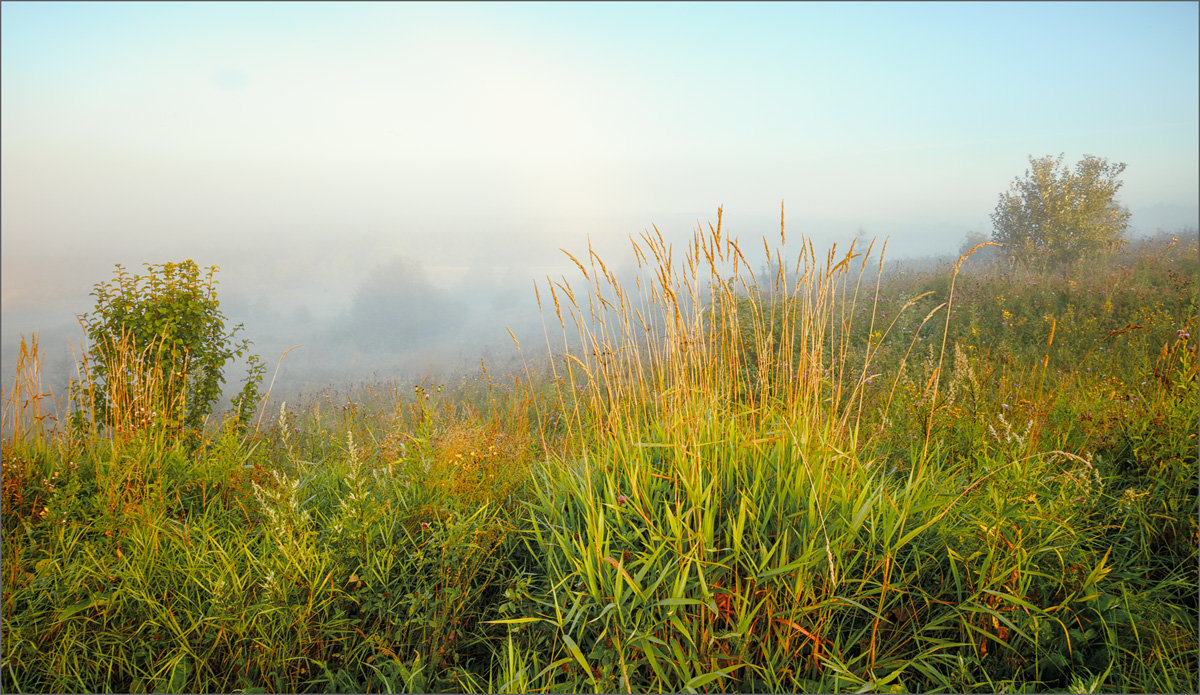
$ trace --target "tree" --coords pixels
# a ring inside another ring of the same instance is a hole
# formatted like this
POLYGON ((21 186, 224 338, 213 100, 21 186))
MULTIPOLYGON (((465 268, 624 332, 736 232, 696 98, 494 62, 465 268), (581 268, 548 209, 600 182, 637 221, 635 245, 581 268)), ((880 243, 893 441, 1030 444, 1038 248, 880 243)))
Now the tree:
POLYGON ((258 387, 266 367, 249 349, 249 340, 234 341, 243 325, 227 330, 216 294, 215 266, 208 268, 206 278, 193 260, 176 263, 146 264, 148 272, 144 277, 127 272, 118 264, 113 281, 94 285, 95 311, 78 317, 90 343, 85 364, 85 379, 80 397, 98 423, 117 429, 138 429, 154 426, 173 433, 197 434, 221 392, 224 364, 234 358, 246 358, 249 368, 244 387, 233 401, 239 420, 246 422, 257 404, 258 387))
POLYGON ((1049 156, 1038 159, 1030 158, 1030 167, 1023 178, 1014 180, 1008 192, 1000 194, 998 204, 991 217, 994 225, 993 240, 1002 245, 1005 255, 1012 261, 1030 267, 1045 269, 1062 266, 1118 246, 1128 226, 1130 212, 1116 201, 1116 195, 1123 183, 1119 178, 1126 165, 1122 163, 1111 164, 1104 158, 1087 155, 1075 165, 1074 172, 1062 164, 1062 154, 1056 158, 1049 156))
POLYGON ((349 312, 347 333, 358 348, 368 354, 397 354, 416 348, 433 346, 461 330, 465 307, 434 285, 425 270, 419 263, 396 256, 390 261, 379 266, 365 279, 353 298, 349 312))
MULTIPOLYGON (((958 250, 959 256, 963 256, 981 244, 989 242, 989 238, 985 235, 979 232, 971 230, 966 235, 958 250)), ((983 248, 979 248, 971 257, 972 265, 978 266, 989 265, 995 262, 999 249, 994 246, 988 246, 983 248)))

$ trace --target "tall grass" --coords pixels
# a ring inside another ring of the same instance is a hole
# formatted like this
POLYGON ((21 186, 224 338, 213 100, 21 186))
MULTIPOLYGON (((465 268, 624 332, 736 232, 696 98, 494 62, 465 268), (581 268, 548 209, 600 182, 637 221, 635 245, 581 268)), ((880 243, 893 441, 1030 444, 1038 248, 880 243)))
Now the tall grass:
POLYGON ((39 349, 38 333, 34 332, 28 341, 22 334, 18 347, 13 387, 4 401, 2 422, 0 428, 12 441, 31 442, 43 444, 49 440, 57 423, 57 412, 61 410, 61 403, 55 402, 52 393, 42 384, 41 371, 43 356, 39 349))
MULTIPOLYGON (((853 247, 819 260, 806 243, 793 272, 784 267, 782 249, 766 247, 775 275, 755 277, 736 240, 724 234, 719 222, 696 234, 685 257, 677 258, 657 233, 644 235, 633 251, 650 276, 640 295, 623 286, 589 250, 590 268, 576 260, 585 285, 552 282, 549 293, 564 327, 578 330, 583 351, 565 354, 559 397, 581 451, 542 474, 534 512, 534 535, 549 593, 533 612, 550 626, 528 648, 558 655, 540 674, 547 689, 561 667, 572 687, 603 690, 839 691, 847 688, 990 689, 1007 680, 1061 686, 1065 673, 1041 667, 1046 655, 1072 650, 1070 640, 1043 644, 1042 632, 1083 614, 1080 598, 1105 574, 1103 556, 1063 551, 1092 541, 1070 524, 1079 494, 1094 494, 1091 463, 1067 452, 1011 450, 980 460, 949 459, 928 444, 932 423, 903 462, 861 456, 869 447, 861 431, 875 356, 898 318, 876 329, 876 310, 863 296, 865 270, 882 266, 853 247), (870 305, 867 344, 852 344, 859 301, 870 305), (1087 571, 1087 582, 1072 586, 1063 575, 1071 562, 1087 571), (1002 528, 1018 507, 1028 526, 1013 536, 1002 528)), ((941 350, 925 383, 928 423, 935 415, 947 334, 943 324, 941 350)), ((870 414, 887 419, 901 374, 893 374, 881 409, 870 414)), ((953 302, 953 294, 919 320, 924 327, 953 302)))
POLYGON ((768 271, 755 273, 719 214, 678 253, 656 229, 630 241, 640 274, 620 279, 593 250, 573 256, 580 276, 542 284, 535 298, 558 319, 548 363, 530 357, 525 374, 498 374, 487 365, 457 381, 365 384, 271 406, 252 429, 215 421, 191 443, 175 428, 179 407, 153 398, 172 377, 139 352, 124 350, 127 378, 112 380, 114 411, 92 418, 85 378, 74 389, 76 418, 40 384, 36 338, 22 351, 19 375, 6 402, 3 454, 3 679, 12 691, 429 692, 731 691, 740 692, 951 691, 1194 692, 1197 667, 1196 376, 1195 262, 1166 244, 1133 251, 1093 278, 1037 278, 1019 286, 997 268, 974 268, 969 254, 936 274, 890 278, 874 245, 818 254, 808 240, 789 256, 785 228, 762 244, 768 271), (1115 277, 1146 304, 1131 303, 1112 289, 1115 277))

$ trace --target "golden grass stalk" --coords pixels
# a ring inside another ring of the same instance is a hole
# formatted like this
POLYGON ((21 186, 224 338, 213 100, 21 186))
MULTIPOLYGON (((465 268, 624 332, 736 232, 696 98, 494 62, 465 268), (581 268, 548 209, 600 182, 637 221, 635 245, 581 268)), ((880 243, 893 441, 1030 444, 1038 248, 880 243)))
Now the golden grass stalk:
POLYGON ((959 257, 954 266, 948 295, 945 303, 946 311, 946 316, 941 346, 937 366, 934 373, 932 405, 930 409, 923 448, 923 452, 928 452, 933 424, 933 417, 937 407, 937 397, 943 360, 946 348, 955 284, 962 265, 970 256, 982 248, 990 246, 1000 247, 996 242, 982 242, 974 246, 964 254, 959 257))
POLYGON ((188 376, 186 363, 177 367, 163 358, 163 336, 144 346, 138 346, 131 333, 123 331, 119 336, 106 336, 101 349, 105 356, 102 376, 86 356, 77 361, 77 381, 72 390, 76 395, 76 407, 86 412, 93 436, 103 429, 110 430, 114 441, 123 441, 137 434, 163 435, 181 431, 186 418, 186 389, 188 376))
POLYGON ((576 256, 566 253, 582 273, 582 289, 565 279, 547 282, 565 340, 553 374, 560 385, 558 405, 562 412, 571 414, 570 429, 579 434, 590 422, 609 432, 637 430, 661 415, 682 425, 699 410, 740 402, 764 420, 782 416, 807 439, 821 431, 823 437, 850 435, 858 420, 850 415, 860 408, 867 364, 856 370, 845 361, 852 349, 850 334, 857 303, 874 242, 862 253, 852 243, 844 254, 834 247, 824 259, 817 259, 811 240, 802 239, 793 271, 784 264, 785 222, 782 211, 778 244, 763 239, 765 254, 771 273, 759 277, 743 254, 739 241, 725 230, 721 208, 715 225, 696 228, 681 259, 656 227, 631 240, 638 266, 645 274, 634 279, 635 288, 624 286, 590 247, 591 273, 576 256), (576 339, 570 341, 557 297, 560 292, 569 298, 576 339), (589 299, 589 312, 574 311, 582 294, 589 299))
POLYGON ((255 424, 255 434, 259 432, 263 415, 265 411, 266 404, 268 403, 278 372, 284 358, 293 350, 302 347, 302 345, 294 345, 283 352, 279 359, 266 393, 261 397, 259 405, 259 415, 255 424))
POLYGON ((20 443, 31 437, 34 441, 45 442, 50 432, 46 428, 46 422, 57 423, 59 408, 51 390, 43 387, 42 380, 43 356, 39 348, 39 336, 36 330, 28 340, 22 335, 19 342, 13 388, 4 401, 2 425, 4 432, 11 432, 13 444, 20 443))

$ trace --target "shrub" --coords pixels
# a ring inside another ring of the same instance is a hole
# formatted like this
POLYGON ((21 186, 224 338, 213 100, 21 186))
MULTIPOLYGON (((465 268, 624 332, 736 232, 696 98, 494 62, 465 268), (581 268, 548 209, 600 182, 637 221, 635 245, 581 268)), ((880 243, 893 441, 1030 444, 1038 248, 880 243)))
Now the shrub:
POLYGON ((208 268, 205 275, 193 260, 147 265, 147 275, 135 275, 118 265, 113 281, 94 285, 95 310, 78 318, 91 344, 82 368, 84 379, 76 393, 94 422, 117 430, 145 428, 152 425, 174 433, 198 431, 220 395, 224 381, 223 368, 230 359, 245 358, 249 367, 243 388, 232 401, 240 421, 245 422, 258 400, 258 387, 266 366, 249 350, 250 340, 237 338, 241 323, 228 330, 216 293, 215 266, 208 268))
POLYGON ((1063 266, 1099 252, 1117 247, 1128 225, 1130 211, 1116 202, 1116 195, 1123 183, 1119 178, 1125 167, 1123 163, 1110 164, 1107 159, 1088 155, 1077 163, 1073 172, 1064 166, 1060 169, 1062 155, 1058 157, 1029 158, 1031 167, 1023 178, 1014 181, 1009 192, 1001 194, 992 218, 994 225, 993 240, 1001 244, 1010 259, 1032 267, 1044 269, 1063 266))

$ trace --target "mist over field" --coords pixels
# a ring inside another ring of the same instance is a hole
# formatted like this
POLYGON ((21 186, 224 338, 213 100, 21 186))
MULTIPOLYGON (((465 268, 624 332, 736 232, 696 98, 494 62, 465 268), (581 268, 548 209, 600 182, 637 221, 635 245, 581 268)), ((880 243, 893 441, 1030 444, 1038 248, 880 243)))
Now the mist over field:
POLYGON ((221 306, 271 368, 290 346, 276 381, 276 395, 358 380, 408 378, 516 360, 510 328, 526 351, 545 348, 533 283, 577 274, 559 247, 580 255, 590 242, 607 263, 632 268, 628 239, 654 227, 680 243, 724 206, 727 229, 747 240, 776 233, 783 201, 789 238, 810 237, 819 250, 860 237, 887 239, 889 259, 953 256, 969 231, 989 235, 996 198, 1027 167, 1027 156, 1065 152, 1069 162, 1089 153, 1129 163, 1120 200, 1131 210, 1134 235, 1197 226, 1196 7, 1177 3, 1112 3, 1073 5, 643 4, 114 4, 4 3, 3 12, 1 379, 11 383, 18 340, 39 329, 48 385, 60 388, 75 363, 67 342, 82 338, 74 316, 92 310, 91 287, 111 279, 116 263, 135 273, 145 264, 184 260, 217 266, 221 306))
MULTIPOLYGON (((546 325, 553 345, 562 345, 555 316, 539 313, 534 283, 544 290, 548 279, 576 281, 580 273, 556 246, 530 265, 434 265, 399 253, 388 255, 336 244, 334 253, 311 252, 305 257, 290 248, 291 257, 273 258, 267 252, 259 263, 237 258, 222 265, 217 277, 222 308, 231 325, 241 322, 257 353, 269 365, 268 378, 275 377, 274 400, 286 399, 361 382, 393 381, 418 383, 427 377, 450 379, 478 371, 481 359, 494 371, 519 369, 522 357, 536 359, 547 353, 546 325)), ((3 378, 11 383, 19 340, 38 330, 46 386, 61 394, 75 364, 83 334, 74 315, 93 311, 92 284, 112 280, 112 267, 90 266, 91 275, 34 284, 33 296, 5 299, 3 378)), ((902 266, 928 267, 954 261, 962 238, 922 254, 895 252, 896 239, 889 239, 887 260, 902 266)), ((619 247, 606 257, 623 276, 634 271, 632 252, 619 247)), ((728 220, 730 230, 749 239, 778 232, 763 223, 758 234, 746 234, 737 217, 728 220)), ((227 392, 233 393, 242 374, 240 365, 227 368, 227 392)), ((845 249, 856 236, 850 233, 826 246, 845 249)), ((578 255, 586 253, 586 238, 565 249, 578 255)), ((755 269, 762 267, 761 250, 749 249, 755 269)), ((646 228, 627 227, 635 238, 646 228)), ((132 264, 124 264, 129 271, 145 272, 132 264)), ((682 222, 672 232, 687 230, 682 222)))

